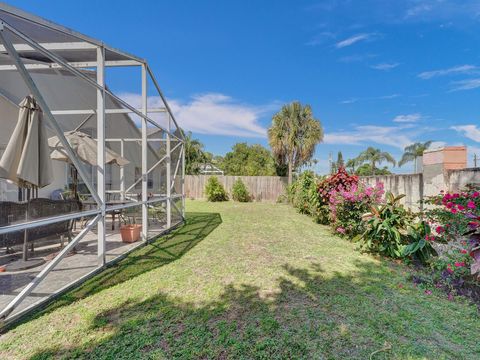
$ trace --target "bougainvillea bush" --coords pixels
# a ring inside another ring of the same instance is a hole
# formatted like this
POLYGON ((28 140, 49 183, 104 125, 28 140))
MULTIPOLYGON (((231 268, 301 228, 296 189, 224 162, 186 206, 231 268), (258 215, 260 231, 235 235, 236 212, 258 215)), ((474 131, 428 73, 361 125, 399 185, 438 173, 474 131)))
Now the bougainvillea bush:
POLYGON ((435 205, 425 211, 425 215, 434 228, 437 234, 437 241, 449 242, 458 240, 468 232, 471 224, 479 214, 480 204, 480 192, 474 189, 464 191, 453 193, 446 193, 442 192, 440 195, 428 198, 425 202, 428 205, 435 205))
POLYGON ((318 183, 316 190, 312 195, 310 200, 311 206, 311 213, 317 222, 324 224, 328 224, 331 222, 330 209, 330 201, 333 195, 340 191, 348 191, 352 188, 350 187, 358 185, 358 176, 348 174, 344 167, 340 167, 335 174, 324 179, 318 183))
POLYGON ((432 241, 439 250, 440 254, 432 263, 435 280, 439 286, 445 288, 450 295, 455 294, 472 296, 472 292, 479 292, 478 283, 480 272, 480 192, 472 187, 464 191, 452 193, 444 193, 426 200, 427 205, 434 206, 425 211, 425 216, 434 230, 432 241))
POLYGON ((334 232, 342 236, 353 237, 365 231, 365 222, 361 219, 365 213, 369 212, 372 206, 381 203, 384 192, 384 188, 383 183, 379 182, 375 186, 371 187, 367 186, 360 181, 351 185, 348 189, 332 190, 330 194, 329 206, 331 226, 334 232))

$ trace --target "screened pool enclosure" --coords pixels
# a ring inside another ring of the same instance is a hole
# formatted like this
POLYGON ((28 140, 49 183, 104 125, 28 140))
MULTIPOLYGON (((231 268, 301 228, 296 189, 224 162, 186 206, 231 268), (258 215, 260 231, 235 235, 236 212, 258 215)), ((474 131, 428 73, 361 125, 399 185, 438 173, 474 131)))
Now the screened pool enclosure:
POLYGON ((184 218, 184 136, 173 115, 146 60, 108 46, 102 42, 4 4, 0 3, 0 295, 0 323, 9 322, 102 269, 106 264, 120 258, 133 249, 182 223, 184 218), (113 88, 123 90, 114 93, 113 88))

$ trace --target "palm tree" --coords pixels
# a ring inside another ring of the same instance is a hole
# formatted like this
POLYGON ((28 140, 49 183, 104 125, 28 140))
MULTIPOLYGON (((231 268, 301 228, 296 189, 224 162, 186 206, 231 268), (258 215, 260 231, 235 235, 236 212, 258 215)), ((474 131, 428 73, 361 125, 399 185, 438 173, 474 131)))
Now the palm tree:
POLYGON ((375 174, 376 164, 382 163, 384 161, 391 163, 395 166, 396 162, 392 155, 387 152, 384 152, 377 148, 369 147, 359 155, 358 159, 359 163, 369 162, 372 174, 375 174))
POLYGON ((348 159, 345 165, 347 169, 349 169, 352 174, 354 174, 356 170, 356 168, 358 164, 358 158, 348 159))
POLYGON ((188 132, 185 137, 185 170, 186 174, 198 174, 200 169, 200 165, 208 160, 208 156, 203 148, 203 144, 198 140, 192 138, 192 133, 188 132))
POLYGON ((401 159, 398 164, 399 168, 400 167, 408 162, 413 161, 414 161, 414 173, 416 172, 417 168, 417 158, 423 156, 424 151, 428 149, 432 143, 432 141, 428 141, 423 143, 419 142, 410 145, 404 148, 404 153, 401 159))
POLYGON ((288 165, 288 183, 291 184, 293 177, 293 171, 304 164, 311 159, 314 153, 316 145, 323 140, 323 129, 321 123, 313 117, 312 110, 308 104, 304 106, 299 102, 296 101, 283 106, 279 112, 272 117, 272 125, 268 130, 269 143, 276 161, 278 165, 288 165))

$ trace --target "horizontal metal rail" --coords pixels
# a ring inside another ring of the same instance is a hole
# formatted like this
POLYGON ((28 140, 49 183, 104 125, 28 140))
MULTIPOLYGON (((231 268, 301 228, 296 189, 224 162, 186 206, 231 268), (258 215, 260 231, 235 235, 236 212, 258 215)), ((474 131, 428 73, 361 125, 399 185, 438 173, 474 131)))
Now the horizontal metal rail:
POLYGON ((100 209, 94 209, 86 211, 78 212, 50 217, 42 219, 29 220, 25 222, 21 223, 8 225, 6 226, 0 227, 0 234, 4 234, 16 231, 30 229, 40 226, 48 225, 63 221, 66 221, 84 217, 94 216, 100 213, 100 209))
MULTIPOLYGON (((93 109, 81 109, 79 110, 51 110, 52 114, 57 115, 94 115, 98 112, 93 109)), ((131 114, 135 112, 128 109, 123 109, 105 109, 105 114, 131 114)), ((155 109, 151 109, 147 112, 152 113, 165 113, 167 109, 163 108, 157 108, 155 109)), ((164 129, 159 128, 160 131, 164 129)), ((138 108, 137 111, 141 111, 138 108)))

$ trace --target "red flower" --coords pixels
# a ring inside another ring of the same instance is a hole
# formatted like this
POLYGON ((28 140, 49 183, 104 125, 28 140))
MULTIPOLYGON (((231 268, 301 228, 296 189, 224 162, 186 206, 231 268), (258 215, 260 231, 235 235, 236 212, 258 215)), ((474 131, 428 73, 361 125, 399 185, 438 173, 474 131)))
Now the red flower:
POLYGON ((451 209, 451 213, 455 214, 456 212, 457 214, 457 209, 453 208, 451 209))
POLYGON ((474 198, 476 198, 480 196, 480 193, 476 191, 476 192, 473 193, 471 197, 474 198))
POLYGON ((436 228, 436 232, 439 234, 441 234, 446 230, 441 226, 437 226, 436 228))
POLYGON ((475 203, 472 201, 470 201, 467 203, 467 207, 470 209, 475 209, 476 207, 475 203))
POLYGON ((465 263, 463 262, 455 262, 455 267, 464 267, 465 265, 465 263))
POLYGON ((448 273, 452 274, 454 272, 451 267, 451 264, 448 264, 447 267, 447 269, 446 269, 448 273))
POLYGON ((463 254, 467 254, 467 250, 463 249, 462 249, 459 251, 463 254))
POLYGON ((458 205, 458 210, 462 211, 465 210, 465 207, 461 205, 458 205))

